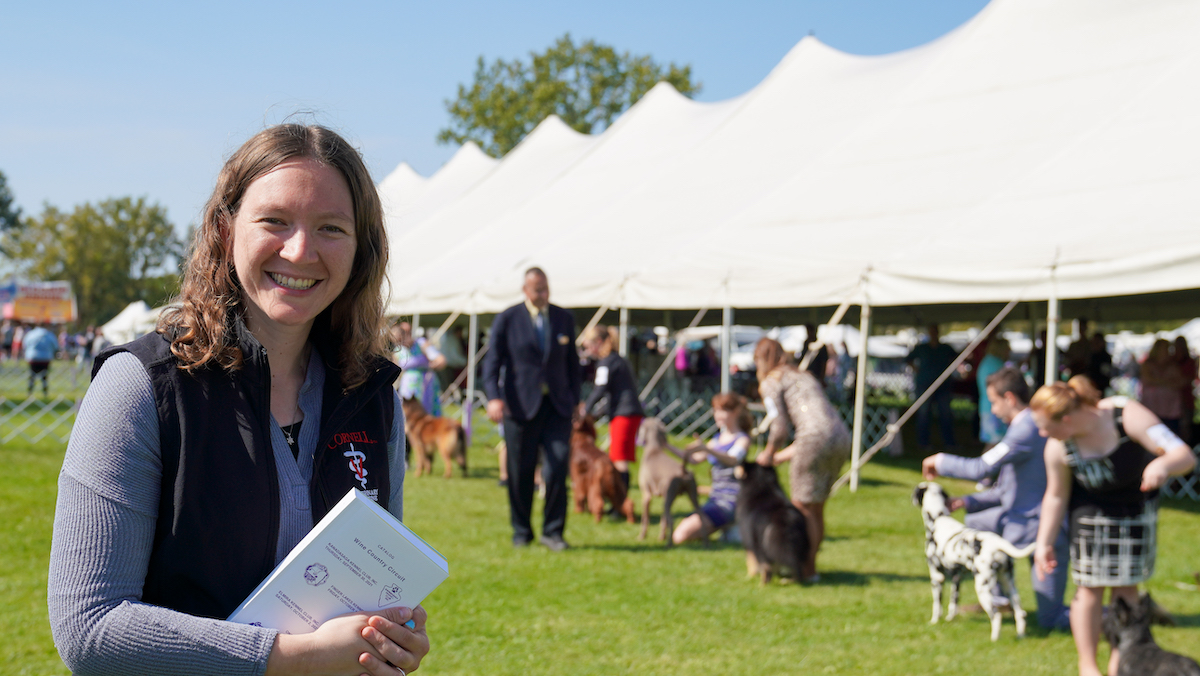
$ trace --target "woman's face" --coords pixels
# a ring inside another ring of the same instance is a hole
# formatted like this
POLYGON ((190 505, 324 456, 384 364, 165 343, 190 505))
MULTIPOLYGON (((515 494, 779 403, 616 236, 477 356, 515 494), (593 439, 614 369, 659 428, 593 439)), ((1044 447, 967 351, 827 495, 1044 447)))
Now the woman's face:
POLYGON ((252 182, 245 192, 229 233, 235 268, 243 290, 248 326, 252 331, 300 329, 309 330, 314 319, 341 294, 349 278, 356 251, 356 240, 353 203, 348 185, 339 172, 310 158, 296 158, 285 162, 252 182))
POLYGON ((603 339, 595 338, 588 338, 583 344, 588 355, 594 358, 598 358, 602 347, 604 343, 603 339))
POLYGON ((721 408, 713 408, 713 418, 717 425, 722 429, 731 429, 732 426, 736 419, 735 412, 721 408))
POLYGON ((1042 411, 1032 410, 1032 416, 1041 436, 1056 439, 1061 441, 1071 438, 1076 432, 1071 414, 1065 414, 1059 420, 1055 420, 1049 415, 1042 411))

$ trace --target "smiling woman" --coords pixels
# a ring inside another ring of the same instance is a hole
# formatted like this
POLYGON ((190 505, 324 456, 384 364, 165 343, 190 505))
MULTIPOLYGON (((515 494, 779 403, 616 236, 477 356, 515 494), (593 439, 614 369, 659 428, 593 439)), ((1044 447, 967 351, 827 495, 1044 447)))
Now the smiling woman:
POLYGON ((352 198, 346 182, 338 172, 310 158, 300 158, 284 162, 252 183, 246 191, 239 210, 226 234, 230 241, 236 272, 244 293, 247 324, 253 333, 265 332, 306 338, 316 316, 340 295, 348 280, 356 249, 352 198))
POLYGON ((359 488, 401 518, 404 465, 403 419, 392 384, 399 370, 386 359, 381 290, 387 252, 379 199, 360 155, 338 135, 321 127, 280 125, 255 135, 226 162, 198 229, 177 308, 164 314, 156 333, 100 353, 70 441, 60 478, 51 559, 49 605, 55 642, 65 663, 77 674, 298 673, 399 675, 417 668, 429 649, 423 609, 396 608, 376 614, 354 613, 328 621, 310 634, 295 636, 223 621, 350 487, 359 488), (352 453, 361 460, 349 469, 345 457, 352 453))

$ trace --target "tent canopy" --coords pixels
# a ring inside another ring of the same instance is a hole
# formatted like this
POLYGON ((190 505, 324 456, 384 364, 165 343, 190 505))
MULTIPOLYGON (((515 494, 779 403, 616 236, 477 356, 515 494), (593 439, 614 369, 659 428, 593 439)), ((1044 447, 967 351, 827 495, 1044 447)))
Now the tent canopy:
POLYGON ((520 300, 521 272, 532 264, 547 270, 556 304, 575 308, 621 307, 667 309, 737 307, 740 323, 765 308, 828 308, 848 299, 930 322, 950 308, 1020 299, 1032 301, 1012 316, 1046 316, 1036 309, 1049 297, 1081 299, 1063 309, 1100 318, 1099 298, 1129 297, 1118 305, 1132 313, 1195 303, 1200 272, 1200 200, 1200 132, 1200 4, 1184 0, 995 0, 971 21, 932 43, 894 54, 865 57, 841 53, 810 37, 803 38, 762 83, 742 96, 718 103, 694 103, 661 83, 600 136, 579 135, 551 117, 498 164, 469 145, 428 181, 397 171, 380 186, 400 191, 387 222, 392 235, 391 313, 496 312, 520 300))

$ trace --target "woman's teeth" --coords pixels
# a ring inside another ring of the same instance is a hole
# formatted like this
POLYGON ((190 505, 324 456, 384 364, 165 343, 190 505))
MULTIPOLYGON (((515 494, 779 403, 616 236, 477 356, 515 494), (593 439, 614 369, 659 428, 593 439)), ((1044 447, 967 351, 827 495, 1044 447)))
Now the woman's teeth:
POLYGON ((317 281, 313 279, 301 279, 293 278, 273 273, 268 273, 271 278, 278 284, 286 288, 297 290, 304 290, 313 286, 317 281))

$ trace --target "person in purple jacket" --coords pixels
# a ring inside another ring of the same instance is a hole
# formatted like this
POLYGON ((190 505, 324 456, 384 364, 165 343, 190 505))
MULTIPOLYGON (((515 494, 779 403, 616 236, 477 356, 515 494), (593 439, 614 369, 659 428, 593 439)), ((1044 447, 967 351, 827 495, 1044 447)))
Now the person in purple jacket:
MULTIPOLYGON (((940 453, 924 458, 921 471, 928 481, 940 476, 977 481, 987 477, 995 478, 992 487, 975 494, 952 498, 948 505, 951 510, 966 508, 966 524, 970 527, 999 534, 1014 545, 1022 547, 1036 541, 1042 500, 1046 489, 1046 474, 1043 454, 1046 440, 1039 432, 1028 408, 1030 390, 1022 374, 1014 368, 1006 367, 986 378, 986 393, 995 415, 1009 426, 1001 441, 977 459, 940 453)), ((1037 621, 1042 628, 1069 630, 1067 607, 1062 602, 1067 583, 1066 566, 1061 567, 1041 581, 1036 574, 1031 574, 1032 584, 1037 600, 1037 621)), ((1054 546, 1061 560, 1066 560, 1068 541, 1064 528, 1054 546)))

